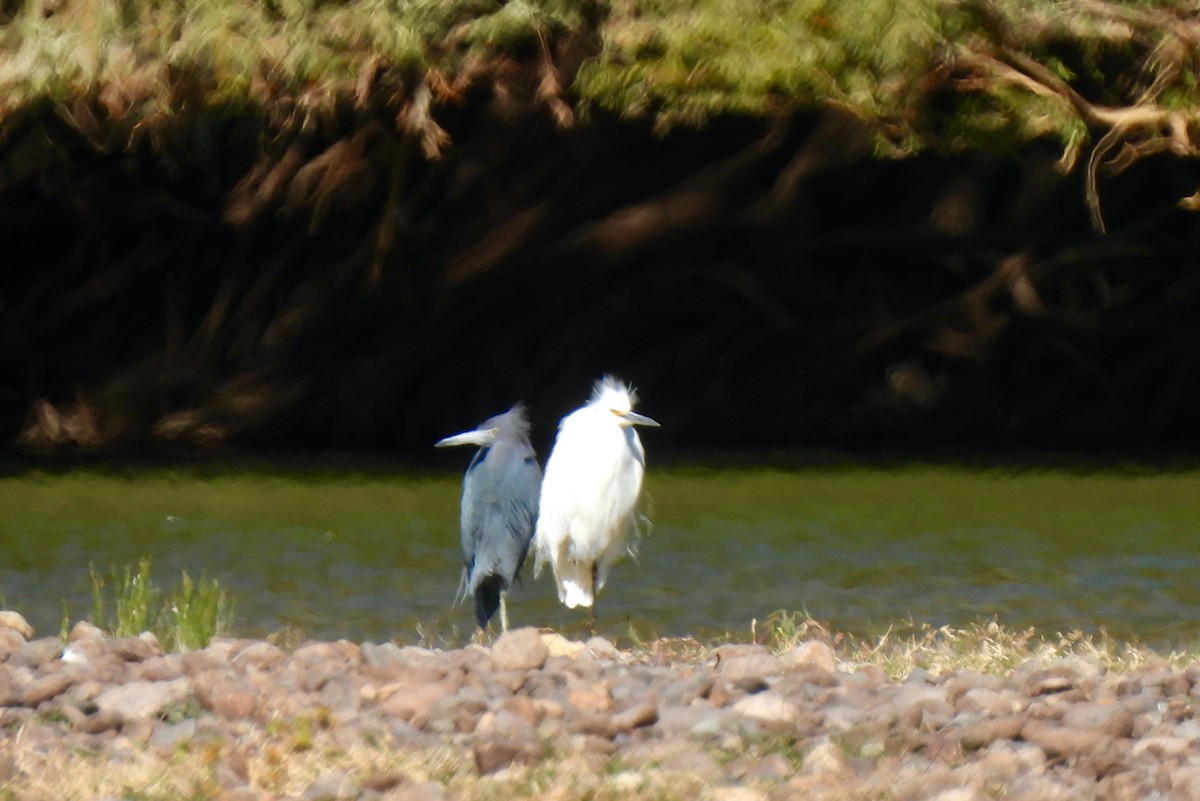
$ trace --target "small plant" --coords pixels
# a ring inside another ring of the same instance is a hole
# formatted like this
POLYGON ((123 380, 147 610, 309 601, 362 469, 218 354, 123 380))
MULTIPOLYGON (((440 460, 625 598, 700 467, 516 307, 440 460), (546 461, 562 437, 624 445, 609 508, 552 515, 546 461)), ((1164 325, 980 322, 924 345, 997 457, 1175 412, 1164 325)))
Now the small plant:
POLYGON ((810 616, 806 610, 792 611, 780 609, 773 612, 765 619, 761 633, 758 629, 756 621, 752 622, 752 637, 755 643, 762 642, 777 651, 785 651, 795 647, 802 642, 810 640, 819 640, 833 645, 838 638, 833 637, 827 627, 810 616))
POLYGON ((232 616, 233 604, 226 592, 219 587, 215 579, 200 578, 195 584, 185 570, 182 575, 181 585, 178 591, 168 599, 169 603, 161 612, 166 618, 167 636, 174 644, 173 650, 194 650, 205 647, 213 637, 228 631, 232 616))
POLYGON ((151 560, 144 556, 139 562, 136 574, 127 566, 119 573, 115 567, 110 570, 112 603, 110 612, 106 590, 109 586, 102 575, 92 565, 88 568, 92 586, 92 622, 119 637, 134 636, 150 630, 159 605, 159 591, 150 578, 151 560))
MULTIPOLYGON (((179 587, 167 596, 163 594, 151 579, 151 559, 144 557, 139 561, 136 571, 127 566, 122 571, 112 568, 108 580, 93 567, 89 570, 92 587, 92 622, 118 637, 135 636, 147 631, 153 632, 166 651, 187 651, 205 647, 212 638, 229 630, 234 606, 233 601, 214 579, 201 578, 195 583, 185 570, 179 587)), ((64 631, 68 626, 69 617, 64 604, 64 631)))

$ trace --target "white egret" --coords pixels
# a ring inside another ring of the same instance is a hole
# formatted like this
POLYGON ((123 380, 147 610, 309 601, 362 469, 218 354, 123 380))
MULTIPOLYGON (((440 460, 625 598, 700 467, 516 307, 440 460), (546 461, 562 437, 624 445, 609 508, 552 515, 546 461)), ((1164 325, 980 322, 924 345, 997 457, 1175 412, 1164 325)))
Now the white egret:
POLYGON ((605 584, 610 567, 635 545, 637 505, 644 473, 644 449, 633 426, 659 426, 651 418, 632 412, 637 396, 626 384, 608 375, 595 384, 589 403, 563 418, 543 477, 535 539, 535 577, 546 562, 553 567, 559 600, 569 608, 594 606, 596 595, 605 584))

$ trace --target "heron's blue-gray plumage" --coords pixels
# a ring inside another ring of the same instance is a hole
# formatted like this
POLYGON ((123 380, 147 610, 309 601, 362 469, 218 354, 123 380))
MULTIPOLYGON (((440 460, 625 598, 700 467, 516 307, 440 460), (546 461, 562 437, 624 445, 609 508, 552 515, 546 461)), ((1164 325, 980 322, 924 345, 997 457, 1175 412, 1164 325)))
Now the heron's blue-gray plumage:
POLYGON ((461 541, 464 560, 463 596, 474 595, 476 619, 481 627, 485 627, 500 605, 500 595, 516 580, 529 549, 536 521, 541 480, 541 471, 528 436, 529 426, 522 406, 518 406, 481 424, 475 431, 491 433, 474 456, 464 476, 461 504, 461 541))

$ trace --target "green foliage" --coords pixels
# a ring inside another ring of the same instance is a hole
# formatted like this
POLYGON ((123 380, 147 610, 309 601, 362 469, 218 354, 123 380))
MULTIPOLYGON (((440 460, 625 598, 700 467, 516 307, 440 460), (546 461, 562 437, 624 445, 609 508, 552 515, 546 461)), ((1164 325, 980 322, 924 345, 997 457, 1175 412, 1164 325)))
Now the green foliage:
MULTIPOLYGON (((339 103, 361 99, 362 79, 383 70, 410 77, 437 73, 452 80, 500 57, 552 59, 556 39, 573 33, 598 40, 600 52, 581 66, 569 90, 581 111, 601 107, 625 116, 652 118, 660 128, 701 124, 720 114, 767 116, 780 111, 838 106, 876 124, 885 152, 902 155, 924 146, 1007 148, 1038 137, 1058 137, 1068 149, 1077 146, 1085 121, 1063 92, 1006 65, 1001 50, 1017 50, 1093 103, 1120 108, 1152 102, 1190 112, 1200 106, 1196 58, 1190 43, 1191 5, 1183 0, 1056 2, 1049 0, 590 0, 308 0, 156 2, 121 0, 26 0, 0 29, 0 124, 14 111, 47 101, 68 110, 79 97, 93 98, 103 110, 100 118, 126 122, 130 135, 141 135, 184 110, 250 104, 295 127, 330 119, 339 103)), ((384 82, 398 111, 415 80, 384 82)))
POLYGON ((108 580, 92 567, 90 571, 93 600, 91 622, 118 637, 135 636, 146 631, 152 631, 166 651, 188 651, 205 647, 212 638, 229 630, 233 612, 233 601, 216 581, 203 578, 194 583, 185 570, 179 588, 165 596, 151 579, 151 560, 144 557, 139 561, 136 571, 127 566, 122 570, 112 569, 108 580))

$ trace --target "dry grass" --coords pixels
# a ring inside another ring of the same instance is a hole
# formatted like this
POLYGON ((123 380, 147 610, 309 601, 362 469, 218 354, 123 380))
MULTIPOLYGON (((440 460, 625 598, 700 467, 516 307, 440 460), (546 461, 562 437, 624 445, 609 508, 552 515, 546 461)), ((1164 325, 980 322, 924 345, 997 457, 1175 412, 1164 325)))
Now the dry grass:
POLYGON ((1105 633, 1090 634, 1079 631, 1043 634, 1032 628, 1012 629, 995 621, 977 622, 964 627, 939 626, 909 621, 895 624, 876 637, 854 636, 831 632, 826 626, 802 612, 779 611, 768 617, 760 640, 780 651, 789 649, 804 641, 817 639, 831 644, 847 669, 859 669, 868 665, 880 668, 891 679, 902 679, 919 668, 935 675, 960 670, 969 670, 992 674, 1004 674, 1030 660, 1054 660, 1074 656, 1092 660, 1109 671, 1126 672, 1152 665, 1184 668, 1200 662, 1200 654, 1195 647, 1163 652, 1141 643, 1118 640, 1105 633))
POLYGON ((356 787, 434 782, 462 801, 488 801, 504 799, 561 799, 589 797, 598 801, 622 799, 657 801, 700 797, 703 786, 677 774, 665 775, 652 770, 608 770, 571 753, 554 753, 536 766, 514 764, 490 776, 478 776, 470 748, 458 745, 419 750, 388 740, 342 748, 326 729, 302 737, 295 729, 270 736, 258 731, 235 739, 200 736, 165 754, 142 745, 118 742, 117 749, 126 752, 119 760, 110 752, 91 752, 64 745, 40 747, 21 734, 0 745, 0 759, 8 755, 23 773, 21 788, 0 788, 0 798, 26 801, 91 801, 97 798, 123 798, 144 801, 181 801, 221 797, 223 775, 233 770, 260 797, 302 797, 317 780, 340 774, 356 787))
POLYGON ((805 642, 820 641, 832 647, 842 670, 854 671, 870 666, 881 669, 890 679, 900 680, 919 669, 937 675, 963 670, 999 675, 1007 673, 1032 660, 1052 661, 1069 657, 1087 658, 1108 671, 1127 672, 1154 666, 1183 669, 1200 663, 1200 645, 1165 651, 1139 642, 1116 639, 1104 632, 1093 634, 1077 631, 1061 633, 1041 633, 1032 628, 1014 629, 993 620, 960 627, 905 621, 895 623, 882 634, 871 636, 839 632, 802 611, 777 610, 760 623, 753 620, 748 637, 732 632, 719 639, 708 640, 691 637, 634 638, 630 653, 634 658, 668 664, 697 664, 713 659, 716 648, 725 643, 748 642, 768 646, 776 652, 785 652, 805 642))

